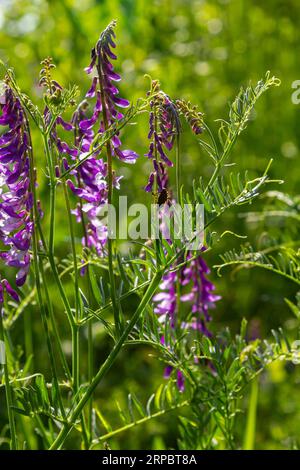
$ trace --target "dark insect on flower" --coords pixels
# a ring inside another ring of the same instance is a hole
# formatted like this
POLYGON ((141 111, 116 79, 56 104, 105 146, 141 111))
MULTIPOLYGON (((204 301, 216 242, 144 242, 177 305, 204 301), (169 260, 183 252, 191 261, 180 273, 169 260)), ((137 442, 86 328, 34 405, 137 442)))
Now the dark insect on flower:
POLYGON ((165 188, 163 188, 161 192, 158 195, 157 200, 157 204, 160 206, 170 201, 170 196, 169 191, 165 188))

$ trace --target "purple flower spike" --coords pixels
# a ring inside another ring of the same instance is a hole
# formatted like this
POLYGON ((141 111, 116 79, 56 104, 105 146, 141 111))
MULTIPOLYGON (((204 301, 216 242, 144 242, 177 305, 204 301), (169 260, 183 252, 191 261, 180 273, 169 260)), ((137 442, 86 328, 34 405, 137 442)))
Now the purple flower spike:
POLYGON ((148 138, 150 142, 148 153, 144 154, 153 161, 154 172, 150 175, 148 183, 145 187, 145 191, 149 192, 152 191, 154 180, 156 180, 157 191, 160 192, 164 189, 167 189, 168 177, 166 167, 173 167, 173 163, 168 157, 166 153, 172 150, 176 136, 180 131, 180 126, 178 114, 175 106, 167 95, 159 90, 159 83, 155 81, 152 84, 152 88, 156 93, 155 97, 150 104, 151 110, 149 117, 149 129, 148 138), (152 183, 152 174, 154 174, 154 179, 152 183))
POLYGON ((185 388, 184 381, 184 377, 181 371, 179 370, 177 370, 177 386, 179 391, 182 392, 183 392, 185 388))
MULTIPOLYGON (((110 49, 116 47, 114 40, 115 36, 114 30, 116 25, 116 21, 112 21, 102 33, 95 47, 92 51, 92 58, 99 77, 93 79, 92 85, 87 95, 87 97, 94 93, 98 81, 99 87, 99 91, 101 95, 101 102, 105 104, 105 108, 102 112, 103 118, 103 122, 101 122, 100 129, 104 131, 106 126, 110 126, 116 121, 124 116, 118 112, 117 107, 125 108, 130 105, 129 101, 118 96, 120 90, 111 82, 120 81, 121 77, 114 72, 114 68, 110 61, 118 58, 110 49)), ((120 160, 130 164, 135 163, 138 156, 135 152, 127 150, 122 151, 117 149, 122 145, 118 135, 112 141, 113 146, 112 153, 117 156, 120 160)))
POLYGON ((166 379, 170 378, 171 374, 173 370, 173 367, 169 365, 169 366, 166 367, 164 371, 164 378, 166 379))
MULTIPOLYGON (((213 293, 215 289, 215 285, 206 278, 210 271, 200 253, 196 259, 192 259, 194 254, 190 252, 187 255, 187 264, 178 271, 169 272, 164 275, 159 291, 153 298, 155 305, 154 312, 160 316, 160 322, 164 323, 168 317, 171 328, 177 327, 184 330, 197 331, 208 337, 212 336, 211 332, 207 329, 207 324, 212 320, 209 311, 215 307, 215 302, 221 298, 213 293), (189 321, 185 321, 179 320, 178 315, 177 288, 179 284, 181 286, 181 290, 185 291, 180 297, 181 302, 190 304, 189 321)), ((184 377, 179 369, 177 372, 177 386, 180 391, 184 391, 184 377)), ((166 367, 164 377, 168 378, 173 368, 166 367)))
MULTIPOLYGON (((7 251, 0 253, 0 257, 6 265, 18 268, 18 272, 16 276, 16 283, 19 287, 24 284, 30 267, 30 256, 29 252, 33 228, 30 211, 34 202, 30 190, 30 171, 28 137, 25 115, 20 102, 14 95, 11 89, 7 86, 0 100, 1 113, 0 124, 9 126, 9 130, 1 136, 0 147, 1 162, 0 167, 0 240, 7 247, 7 251)), ((18 300, 18 296, 5 278, 2 282, 7 292, 14 300, 18 300)))
POLYGON ((152 192, 153 188, 154 180, 155 176, 156 175, 152 172, 149 177, 148 183, 145 187, 145 191, 148 192, 152 192))
POLYGON ((16 291, 14 290, 6 279, 3 279, 2 282, 6 290, 6 291, 10 297, 14 300, 18 302, 19 301, 19 297, 16 291))
MULTIPOLYGON (((118 82, 122 78, 115 72, 110 60, 116 60, 116 54, 110 50, 116 47, 114 40, 115 36, 114 29, 116 24, 113 20, 102 33, 96 45, 91 52, 91 63, 85 70, 88 74, 93 71, 93 78, 85 100, 79 105, 72 118, 71 122, 74 129, 74 141, 77 154, 56 138, 60 152, 68 155, 73 160, 85 160, 70 175, 71 179, 67 182, 71 190, 81 201, 72 212, 76 217, 78 224, 84 222, 85 232, 82 242, 85 247, 94 248, 99 256, 104 256, 104 249, 107 239, 107 230, 98 217, 102 207, 107 203, 108 194, 107 177, 107 166, 103 159, 99 157, 99 151, 94 151, 92 144, 96 135, 103 133, 117 121, 123 117, 117 108, 124 108, 129 106, 129 102, 118 96, 119 91, 113 82, 118 82), (89 100, 96 97, 96 102, 90 107, 89 100)), ((112 136, 110 141, 111 153, 121 161, 130 164, 134 164, 138 156, 133 150, 122 150, 122 145, 119 134, 112 136)), ((113 187, 119 190, 121 177, 113 176, 113 187)), ((69 162, 65 159, 62 163, 66 171, 70 167, 69 162)), ((82 274, 86 271, 83 267, 82 274)))
POLYGON ((98 79, 97 77, 94 77, 92 81, 92 84, 89 90, 86 94, 86 97, 91 98, 95 96, 97 83, 98 79))

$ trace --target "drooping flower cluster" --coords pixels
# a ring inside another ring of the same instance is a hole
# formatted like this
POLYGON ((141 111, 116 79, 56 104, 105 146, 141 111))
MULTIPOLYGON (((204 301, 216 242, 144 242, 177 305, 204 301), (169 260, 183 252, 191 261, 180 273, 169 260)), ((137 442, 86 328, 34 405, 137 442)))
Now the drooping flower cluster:
MULTIPOLYGON (((211 336, 211 332, 208 330, 207 325, 211 320, 209 310, 215 307, 215 302, 219 300, 220 296, 213 294, 215 287, 213 283, 208 280, 207 276, 210 272, 209 268, 201 255, 192 260, 182 269, 181 276, 181 286, 188 286, 188 293, 181 295, 181 302, 189 302, 193 305, 191 310, 192 316, 188 322, 183 322, 181 326, 184 328, 189 328, 200 331, 207 336, 211 336)), ((191 258, 192 254, 188 253, 187 259, 191 258)))
MULTIPOLYGON (((22 286, 26 280, 30 265, 30 248, 33 229, 33 224, 30 213, 33 202, 32 194, 30 190, 30 169, 29 146, 29 137, 26 124, 25 115, 19 100, 8 86, 5 86, 5 90, 0 99, 2 114, 0 118, 0 125, 9 127, 0 138, 0 239, 6 250, 1 251, 0 256, 7 266, 11 266, 17 268, 16 282, 17 286, 22 286)), ((7 284, 5 289, 9 292, 7 284)))
MULTIPOLYGON (((206 325, 211 319, 209 311, 220 297, 213 294, 215 287, 207 278, 210 270, 200 254, 196 259, 190 250, 186 256, 186 265, 178 270, 172 269, 164 275, 159 291, 153 298, 155 305, 154 312, 160 316, 160 322, 164 323, 168 320, 172 329, 179 328, 196 330, 208 336, 212 336, 206 325), (178 307, 182 303, 191 303, 191 310, 184 320, 179 314, 178 307)), ((160 195, 168 188, 168 168, 174 165, 165 152, 172 150, 176 136, 180 131, 179 113, 185 117, 195 134, 202 132, 202 114, 197 111, 196 107, 182 101, 178 101, 174 104, 159 88, 158 82, 152 82, 152 92, 155 96, 151 103, 148 138, 151 140, 149 150, 146 156, 152 160, 154 171, 151 172, 145 191, 150 192, 155 188, 160 195)), ((181 392, 184 388, 184 377, 181 371, 177 370, 177 386, 181 392)), ((173 369, 169 365, 165 370, 165 377, 169 377, 173 369)), ((165 230, 161 225, 162 234, 165 230)), ((170 205, 175 201, 168 201, 170 205)), ((165 210, 162 206, 161 211, 165 210)))
MULTIPOLYGON (((94 246, 98 254, 102 255, 107 236, 107 227, 103 225, 98 216, 102 206, 107 203, 108 190, 107 179, 107 164, 98 156, 99 152, 93 150, 93 140, 96 134, 104 133, 115 121, 122 119, 123 115, 116 108, 129 106, 129 102, 117 96, 119 92, 113 83, 122 78, 115 72, 109 59, 118 58, 110 49, 116 47, 114 40, 115 36, 114 29, 116 22, 112 22, 103 32, 91 54, 91 64, 85 69, 88 74, 95 72, 91 86, 86 95, 86 99, 96 98, 96 100, 91 117, 87 117, 88 104, 87 100, 81 103, 74 114, 72 119, 75 135, 75 145, 79 152, 79 159, 84 159, 83 163, 74 172, 77 182, 68 181, 69 187, 81 200, 74 212, 78 222, 82 221, 84 213, 88 221, 82 243, 90 248, 94 246), (86 158, 88 154, 92 155, 86 158)), ((120 150, 121 142, 118 133, 112 137, 109 144, 112 155, 127 163, 135 163, 138 156, 133 150, 120 150)), ((113 186, 119 190, 119 182, 121 178, 113 174, 113 186)))
POLYGON ((156 304, 155 311, 159 316, 169 317, 171 329, 177 326, 185 329, 189 328, 200 331, 207 336, 211 336, 206 324, 211 321, 209 310, 215 307, 215 302, 221 298, 214 294, 215 286, 206 278, 210 271, 202 256, 191 259, 193 254, 190 251, 187 255, 187 264, 178 271, 171 271, 164 275, 162 284, 161 284, 159 293, 155 295, 153 299, 156 304), (182 321, 178 326, 177 307, 177 281, 186 292, 180 296, 180 302, 190 302, 192 306, 191 309, 191 318, 187 321, 182 321))
POLYGON ((168 157, 166 153, 172 150, 176 136, 180 131, 180 123, 176 107, 169 97, 160 90, 158 81, 152 82, 152 88, 151 92, 154 96, 150 104, 149 132, 148 137, 150 144, 148 152, 146 155, 152 162, 153 166, 153 170, 150 174, 145 190, 152 193, 154 186, 158 194, 168 187, 168 177, 167 168, 173 166, 173 162, 168 157))
POLYGON ((6 279, 2 279, 2 281, 0 277, 0 315, 2 314, 1 310, 4 302, 4 292, 5 292, 14 300, 18 302, 19 301, 19 297, 16 291, 14 290, 6 279))
MULTIPOLYGON (((80 200, 76 208, 72 213, 76 215, 77 221, 82 223, 84 216, 87 220, 85 227, 85 232, 83 238, 83 245, 89 248, 94 247, 98 255, 102 256, 107 237, 107 227, 101 221, 99 217, 99 213, 101 209, 107 202, 108 187, 107 180, 107 165, 102 158, 97 157, 99 152, 94 152, 86 159, 72 173, 75 177, 75 183, 68 179, 68 184, 73 193, 77 195, 80 200)), ((83 101, 78 107, 72 118, 72 122, 75 132, 75 146, 81 150, 80 157, 83 160, 91 151, 91 147, 94 136, 93 129, 83 130, 80 124, 87 120, 86 114, 87 102, 83 101)), ((114 175, 113 184, 116 189, 119 189, 119 182, 121 178, 114 175)), ((66 166, 65 169, 69 168, 65 161, 66 166)))

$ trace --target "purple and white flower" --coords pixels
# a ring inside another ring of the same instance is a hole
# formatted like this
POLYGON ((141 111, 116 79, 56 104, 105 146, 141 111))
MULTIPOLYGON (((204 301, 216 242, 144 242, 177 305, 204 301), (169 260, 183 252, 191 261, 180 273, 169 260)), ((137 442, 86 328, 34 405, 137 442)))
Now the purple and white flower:
POLYGON ((17 267, 16 283, 19 287, 24 284, 29 270, 31 257, 30 252, 31 240, 34 226, 31 217, 31 210, 33 203, 32 194, 30 190, 30 173, 29 140, 24 111, 19 100, 7 85, 0 101, 1 112, 0 125, 7 128, 0 138, 0 239, 6 250, 1 251, 0 256, 7 266, 17 267))

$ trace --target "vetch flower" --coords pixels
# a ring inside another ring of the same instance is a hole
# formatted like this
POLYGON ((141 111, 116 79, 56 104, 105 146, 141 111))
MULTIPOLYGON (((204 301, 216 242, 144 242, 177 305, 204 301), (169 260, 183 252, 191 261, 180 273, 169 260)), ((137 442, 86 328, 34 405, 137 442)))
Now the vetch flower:
MULTIPOLYGON (((206 278, 210 271, 201 254, 194 259, 192 251, 187 253, 187 264, 176 271, 170 271, 164 275, 160 286, 160 290, 153 298, 155 305, 154 312, 160 316, 159 321, 164 324, 167 318, 172 329, 177 328, 195 330, 211 338, 211 333, 206 325, 212 320, 209 311, 215 307, 215 302, 219 300, 220 296, 214 294, 215 287, 213 283, 206 278), (188 321, 183 321, 181 312, 179 317, 178 306, 181 302, 191 304, 190 310, 188 314, 188 321), (186 291, 184 294, 180 295, 180 302, 177 301, 179 295, 178 286, 186 291)), ((184 391, 184 377, 181 371, 177 369, 177 386, 180 391, 184 391)), ((169 377, 173 369, 171 366, 167 366, 164 373, 165 378, 169 377)))
MULTIPOLYGON (((211 334, 206 325, 212 320, 208 310, 215 308, 215 302, 221 298, 213 293, 215 289, 215 285, 206 278, 210 271, 201 254, 198 257, 190 261, 181 271, 181 277, 180 281, 182 286, 188 286, 188 291, 186 294, 182 295, 180 300, 183 302, 190 302, 192 305, 191 311, 192 315, 192 319, 188 322, 183 322, 181 326, 184 328, 189 328, 200 331, 207 336, 211 336, 211 334)), ((192 253, 188 253, 187 260, 192 257, 192 253)))
MULTIPOLYGON (((9 282, 5 279, 0 280, 0 308, 4 301, 4 292, 5 292, 14 300, 18 302, 19 301, 19 297, 17 293, 11 286, 9 282)), ((0 313, 1 315, 1 310, 0 313)))
MULTIPOLYGON (((91 128, 98 120, 101 114, 100 128, 98 132, 103 132, 115 122, 123 118, 123 114, 117 108, 127 108, 130 104, 128 100, 119 97, 119 90, 114 83, 121 80, 121 76, 114 72, 114 68, 111 61, 118 58, 111 49, 116 49, 114 30, 117 22, 114 19, 101 34, 96 46, 91 50, 91 64, 84 70, 89 74, 94 73, 91 86, 86 95, 87 98, 97 96, 97 103, 94 109, 94 112, 91 118, 81 121, 79 126, 81 130, 86 130, 91 128)), ((133 150, 121 150, 121 141, 119 135, 115 135, 111 140, 111 152, 122 161, 130 164, 135 163, 138 156, 133 150)))
POLYGON ((203 114, 197 110, 197 106, 183 100, 176 100, 176 106, 179 112, 179 113, 183 115, 190 126, 193 132, 197 135, 203 132, 203 114))
MULTIPOLYGON (((6 265, 17 268, 16 284, 21 287, 25 282, 29 270, 31 257, 29 253, 33 229, 33 223, 31 219, 31 210, 33 203, 32 193, 30 191, 30 170, 29 147, 29 139, 24 112, 18 98, 15 97, 12 91, 7 85, 0 101, 0 105, 2 112, 0 119, 0 125, 9 127, 0 138, 0 240, 7 249, 0 254, 6 265)), ((6 289, 9 293, 9 285, 6 289)))
POLYGON ((169 272, 163 276, 162 282, 160 286, 160 292, 156 294, 153 298, 155 305, 154 312, 160 316, 160 321, 164 322, 167 316, 169 320, 171 328, 175 328, 176 318, 176 309, 177 305, 176 292, 176 284, 177 274, 174 270, 174 272, 169 272))
POLYGON ((152 161, 153 166, 153 170, 150 175, 145 190, 147 192, 152 192, 154 188, 157 192, 161 192, 163 189, 167 189, 168 179, 167 168, 173 166, 173 163, 170 159, 167 154, 173 147, 176 135, 180 132, 180 123, 178 113, 176 107, 170 98, 160 90, 159 82, 153 80, 151 93, 155 94, 150 104, 151 111, 149 117, 149 129, 148 138, 150 142, 148 153, 144 154, 152 161))
POLYGON ((192 252, 188 252, 187 257, 187 264, 179 269, 179 271, 172 270, 165 274, 160 287, 160 291, 153 298, 155 305, 154 312, 160 315, 162 322, 168 316, 171 328, 179 327, 187 330, 187 328, 200 331, 207 336, 211 336, 206 324, 212 320, 209 311, 215 307, 215 302, 219 300, 220 296, 214 294, 215 287, 213 283, 206 278, 210 271, 201 254, 195 258, 191 259, 193 256, 192 252), (191 318, 188 322, 183 321, 179 324, 178 312, 177 291, 176 287, 179 283, 185 293, 180 295, 180 301, 184 303, 191 303, 191 308, 190 312, 191 318))
MULTIPOLYGON (((80 200, 75 210, 72 211, 79 223, 84 223, 85 231, 82 241, 83 246, 90 248, 94 248, 99 256, 104 256, 104 249, 107 239, 107 228, 101 221, 99 215, 103 206, 107 204, 108 189, 107 178, 107 165, 102 158, 98 156, 99 152, 93 152, 92 143, 95 134, 93 127, 81 126, 81 122, 87 122, 86 112, 88 108, 88 104, 86 100, 79 105, 72 118, 72 123, 74 127, 75 144, 81 152, 79 158, 85 160, 71 173, 75 180, 68 180, 68 185, 72 191, 80 200), (90 152, 92 154, 87 158, 85 158, 90 152)), ((121 178, 114 175, 113 184, 115 188, 119 188, 119 182, 121 178)), ((97 102, 96 104, 93 113, 97 112, 97 102)))

